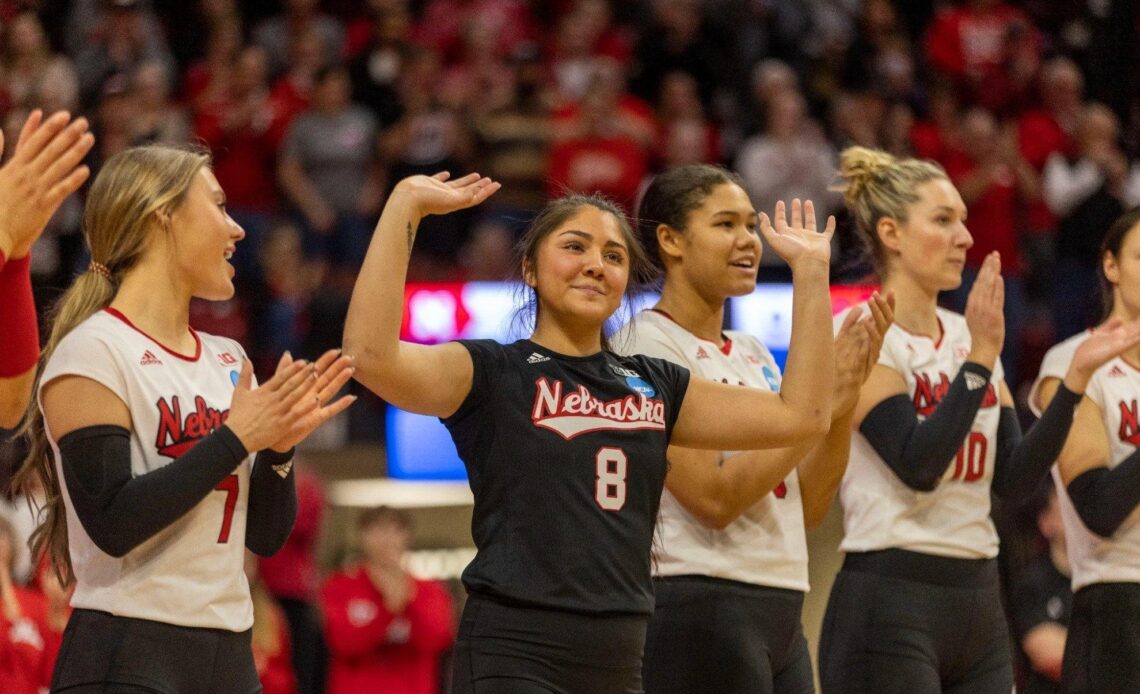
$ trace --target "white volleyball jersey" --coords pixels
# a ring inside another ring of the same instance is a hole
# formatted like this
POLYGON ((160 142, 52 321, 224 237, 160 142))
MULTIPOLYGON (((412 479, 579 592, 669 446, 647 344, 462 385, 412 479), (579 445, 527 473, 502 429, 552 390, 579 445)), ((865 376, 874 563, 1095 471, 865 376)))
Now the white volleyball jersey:
MULTIPOLYGON (((1072 587, 1074 591, 1091 584, 1109 582, 1140 582, 1140 508, 1134 510, 1110 538, 1101 538, 1087 529, 1074 508, 1055 465, 1054 474, 1066 536, 1067 548, 1072 570, 1072 587)), ((1101 410, 1110 448, 1108 467, 1113 468, 1135 451, 1140 442, 1140 370, 1118 356, 1099 368, 1090 380, 1085 393, 1101 410)))
POLYGON ((1077 348, 1092 334, 1086 330, 1067 339, 1049 349, 1043 358, 1038 374, 1031 387, 1028 397, 1029 407, 1036 417, 1041 417, 1042 411, 1036 402, 1042 383, 1049 378, 1054 378, 1062 380, 1067 372, 1077 348))
MULTIPOLYGON (((243 566, 251 456, 190 512, 119 559, 106 554, 94 545, 68 502, 66 518, 71 560, 78 580, 71 606, 184 626, 244 631, 252 626, 252 605, 243 566)), ((131 446, 131 472, 135 477, 170 464, 225 421, 245 352, 235 341, 195 332, 198 345, 195 355, 181 355, 170 351, 132 325, 119 312, 109 309, 96 313, 65 336, 45 366, 40 387, 61 376, 76 375, 91 379, 113 391, 128 407, 132 419, 131 446)), ((63 493, 67 494, 56 437, 47 431, 63 493)))
MULTIPOLYGON (((998 536, 990 515, 991 505, 990 492, 1000 414, 999 395, 1003 373, 998 360, 982 404, 972 426, 937 487, 931 492, 914 491, 899 479, 860 432, 853 431, 849 464, 839 490, 844 512, 845 536, 840 548, 847 552, 861 552, 895 548, 954 558, 993 558, 998 553, 998 536)), ((931 414, 949 389, 970 350, 971 338, 963 316, 940 308, 937 313, 942 335, 936 338, 909 333, 895 323, 885 336, 878 363, 894 370, 903 377, 920 422, 931 414)), ((833 322, 837 333, 847 313, 863 305, 838 313, 833 322)))
MULTIPOLYGON (((807 550, 798 475, 794 470, 775 490, 758 501, 722 530, 710 528, 685 509, 667 489, 663 490, 655 537, 655 574, 661 576, 706 575, 755 584, 807 592, 808 588, 807 550)), ((720 382, 779 391, 780 369, 768 349, 757 339, 744 333, 728 330, 724 347, 696 337, 661 312, 648 310, 639 313, 613 342, 625 352, 662 358, 687 367, 693 375, 720 382)), ((727 451, 720 454, 722 461, 736 452, 727 451)))

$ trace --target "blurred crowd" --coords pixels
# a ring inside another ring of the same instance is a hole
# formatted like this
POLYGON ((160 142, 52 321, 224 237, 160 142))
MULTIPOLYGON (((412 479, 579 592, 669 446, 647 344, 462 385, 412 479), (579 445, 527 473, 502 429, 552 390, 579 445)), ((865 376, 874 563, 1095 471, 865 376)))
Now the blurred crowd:
MULTIPOLYGON (((1139 202, 1137 76, 1125 67, 1136 63, 1133 3, 1105 0, 1058 2, 839 0, 417 0, 198 0, 6 0, 1 3, 0 111, 6 133, 14 132, 32 107, 75 109, 91 118, 97 138, 91 168, 127 146, 154 141, 199 143, 210 149, 232 215, 248 233, 238 252, 238 300, 196 308, 195 323, 248 344, 261 365, 285 349, 308 355, 338 342, 345 301, 385 194, 398 179, 413 173, 476 170, 504 182, 504 191, 483 209, 427 220, 409 270, 412 280, 498 279, 512 272, 512 242, 547 197, 571 190, 602 191, 630 208, 648 177, 668 166, 717 161, 741 173, 758 210, 795 195, 840 212, 840 197, 833 189, 837 151, 853 143, 934 159, 946 168, 966 198, 974 241, 964 290, 946 301, 960 304, 979 260, 990 250, 1002 251, 1009 325, 1005 363, 1011 385, 1028 376, 1041 349, 1096 320, 1095 256, 1102 232, 1122 210, 1139 202)), ((42 298, 48 301, 82 261, 80 199, 61 210, 33 258, 42 298)), ((867 272, 848 233, 836 276, 854 279, 867 272)), ((768 265, 761 280, 783 280, 783 269, 768 265)))

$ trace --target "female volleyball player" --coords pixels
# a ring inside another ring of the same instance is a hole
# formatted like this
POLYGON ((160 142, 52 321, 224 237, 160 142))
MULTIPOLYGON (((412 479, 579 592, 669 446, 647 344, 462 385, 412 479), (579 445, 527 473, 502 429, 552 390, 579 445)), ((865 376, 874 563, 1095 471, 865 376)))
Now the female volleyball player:
MULTIPOLYGON (((1140 388, 1140 353, 1133 347, 1095 371, 1078 410, 1070 436, 1054 470, 1072 571, 1073 608, 1062 668, 1062 690, 1076 694, 1140 690, 1140 555, 1140 522, 1135 511, 1140 504, 1140 428, 1136 399, 1140 388)), ((1109 228, 1103 243, 1102 266, 1107 318, 1100 330, 1140 319, 1140 207, 1127 212, 1109 228)), ((1029 401, 1039 408, 1051 403, 1066 385, 1060 380, 1072 361, 1098 331, 1091 331, 1070 338, 1047 352, 1029 401)))
POLYGON ((770 246, 790 263, 795 277, 794 322, 786 377, 780 394, 690 379, 686 369, 644 356, 620 357, 608 349, 602 330, 635 279, 643 276, 645 256, 620 210, 597 197, 573 196, 552 202, 537 217, 521 243, 523 278, 534 300, 535 320, 531 338, 506 345, 490 341, 462 341, 427 347, 398 341, 406 266, 420 218, 476 205, 499 186, 474 174, 449 183, 443 175, 405 179, 397 185, 382 214, 355 289, 346 326, 346 350, 356 356, 356 379, 399 408, 443 417, 467 467, 475 500, 473 532, 478 554, 462 576, 469 594, 456 647, 455 692, 639 692, 646 620, 653 607, 649 560, 653 528, 666 470, 667 443, 716 449, 795 445, 826 430, 830 416, 829 398, 833 377, 827 274, 833 220, 819 234, 811 204, 793 204, 790 227, 780 204, 773 227, 763 214, 758 225, 770 246))
POLYGON ((854 413, 850 463, 840 489, 846 532, 841 548, 848 553, 831 594, 821 640, 821 682, 824 692, 1009 692, 1013 681, 1008 637, 1000 599, 996 560, 998 539, 990 514, 990 492, 1009 498, 1025 497, 1036 487, 1063 444, 1080 394, 1093 371, 1114 353, 1140 342, 1138 326, 1119 326, 1090 340, 1065 375, 1066 395, 1054 399, 1038 424, 1023 439, 998 360, 1004 337, 1002 280, 998 255, 987 256, 969 296, 964 316, 941 309, 936 304, 938 292, 959 286, 966 249, 973 243, 965 224, 966 206, 943 170, 934 164, 853 146, 841 156, 841 173, 847 182, 845 198, 878 267, 884 287, 896 295, 895 323, 886 335, 878 363, 864 386, 854 413))
POLYGON ((79 276, 57 306, 38 386, 40 408, 26 417, 33 448, 18 475, 18 483, 37 478, 47 492, 46 519, 33 537, 37 550, 46 549, 65 577, 76 579, 73 607, 54 672, 52 690, 260 691, 249 642, 253 608, 242 565, 245 547, 263 555, 277 551, 290 531, 297 506, 290 458, 293 446, 324 421, 347 407, 351 399, 329 400, 351 375, 350 360, 330 351, 313 364, 283 356, 273 377, 255 389, 248 359, 236 341, 196 332, 187 324, 191 297, 220 300, 233 296, 232 267, 228 261, 245 232, 225 213, 225 198, 203 153, 154 146, 127 150, 110 158, 94 181, 85 208, 85 232, 91 255, 90 269, 79 276))
MULTIPOLYGON (((800 619, 808 575, 805 527, 823 520, 847 463, 851 414, 863 380, 877 360, 883 334, 891 321, 891 306, 877 295, 869 304, 874 315, 856 323, 860 312, 852 312, 836 344, 837 398, 832 404, 832 426, 826 437, 790 448, 739 453, 668 448, 669 468, 658 516, 654 566, 656 607, 648 628, 643 674, 648 692, 813 692, 814 678, 800 619)), ((754 291, 762 251, 757 214, 738 176, 719 167, 691 164, 657 175, 644 194, 638 213, 641 240, 657 257, 663 276, 661 299, 653 309, 640 313, 615 341, 623 351, 663 358, 686 367, 696 376, 723 383, 779 391, 779 367, 768 349, 755 337, 735 331, 722 332, 726 299, 754 291)))

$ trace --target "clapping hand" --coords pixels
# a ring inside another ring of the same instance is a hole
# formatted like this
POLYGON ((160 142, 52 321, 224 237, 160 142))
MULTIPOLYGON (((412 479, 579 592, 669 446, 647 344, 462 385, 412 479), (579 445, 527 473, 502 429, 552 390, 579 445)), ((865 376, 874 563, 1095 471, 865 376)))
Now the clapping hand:
POLYGON ((867 303, 870 314, 862 317, 860 311, 852 310, 845 319, 835 339, 836 389, 836 398, 833 404, 833 418, 841 416, 851 411, 857 402, 860 390, 878 360, 885 335, 893 322, 894 297, 891 293, 885 298, 876 291, 867 303))
POLYGON ((1077 349, 1064 379, 1065 387, 1076 393, 1083 393, 1092 374, 1111 359, 1140 344, 1140 320, 1127 322, 1115 317, 1093 330, 1090 335, 1077 349))
POLYGON ((1005 327, 1003 311, 1004 303, 1004 284, 1001 274, 1000 255, 995 251, 987 255, 967 298, 965 317, 971 338, 971 351, 967 359, 992 370, 1003 346, 1005 327))

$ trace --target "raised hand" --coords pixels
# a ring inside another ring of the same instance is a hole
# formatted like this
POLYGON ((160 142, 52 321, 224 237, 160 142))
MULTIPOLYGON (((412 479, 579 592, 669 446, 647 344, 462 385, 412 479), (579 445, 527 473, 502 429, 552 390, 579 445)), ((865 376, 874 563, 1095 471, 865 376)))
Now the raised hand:
POLYGON ((339 350, 329 350, 314 363, 313 374, 309 391, 301 399, 304 406, 299 405, 299 417, 293 421, 291 428, 282 438, 270 445, 271 449, 283 453, 298 444, 325 422, 345 410, 356 400, 356 396, 344 396, 334 401, 332 399, 352 376, 354 371, 352 357, 345 355, 339 350), (315 399, 316 408, 309 408, 305 402, 311 398, 315 399))
POLYGON ((968 296, 965 311, 965 317, 971 337, 972 347, 967 359, 980 364, 989 369, 993 369, 1003 345, 1005 328, 1003 311, 1004 301, 1004 283, 1000 272, 1001 268, 999 255, 996 251, 987 255, 968 296))
POLYGON ((1093 373, 1111 359, 1140 344, 1140 321, 1125 322, 1118 318, 1114 318, 1093 330, 1090 335, 1077 349, 1064 380, 1066 387, 1073 392, 1082 393, 1093 373))
POLYGON ((478 205, 500 189, 501 184, 476 173, 472 173, 451 181, 449 172, 441 172, 431 176, 419 175, 406 178, 399 182, 393 191, 392 196, 405 198, 410 201, 421 217, 434 214, 441 215, 478 205))
POLYGON ((813 203, 810 200, 803 204, 798 198, 792 201, 791 210, 791 223, 787 223, 785 202, 777 201, 774 216, 774 222, 762 211, 759 216, 760 231, 769 247, 794 269, 798 263, 807 260, 822 261, 825 265, 830 262, 831 248, 831 240, 835 230, 835 217, 829 215, 825 229, 821 232, 817 228, 816 217, 813 203))
MULTIPOLYGON (((41 111, 35 109, 27 119, 18 138, 14 155, 0 170, 0 251, 12 259, 26 256, 63 200, 78 189, 89 176, 89 168, 80 163, 94 143, 94 138, 88 131, 88 122, 84 117, 72 121, 70 114, 61 110, 45 120, 41 111)), ((0 153, 5 144, 0 133, 0 153)))

